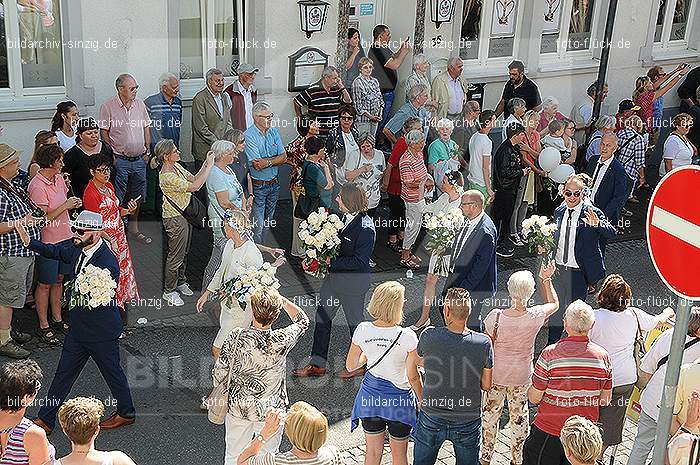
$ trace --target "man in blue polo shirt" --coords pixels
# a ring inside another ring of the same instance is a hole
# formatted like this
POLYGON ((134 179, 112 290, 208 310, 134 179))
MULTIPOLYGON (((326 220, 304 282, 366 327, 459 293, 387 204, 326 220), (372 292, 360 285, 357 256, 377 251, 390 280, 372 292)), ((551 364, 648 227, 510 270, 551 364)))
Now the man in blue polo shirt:
MULTIPOLYGON (((151 132, 151 153, 155 153, 155 146, 160 140, 167 139, 173 140, 176 146, 180 148, 180 133, 182 114, 182 100, 178 97, 180 84, 178 77, 171 73, 165 73, 159 78, 160 89, 159 93, 149 96, 144 102, 146 106, 150 117, 152 121, 151 132)), ((182 153, 180 163, 192 171, 194 160, 190 152, 182 153)))
POLYGON ((286 152, 277 129, 271 127, 273 115, 270 105, 263 101, 259 101, 252 107, 253 120, 254 124, 245 131, 246 151, 246 156, 253 187, 253 204, 252 208, 254 243, 263 244, 264 234, 273 219, 279 192, 278 167, 286 162, 286 152))

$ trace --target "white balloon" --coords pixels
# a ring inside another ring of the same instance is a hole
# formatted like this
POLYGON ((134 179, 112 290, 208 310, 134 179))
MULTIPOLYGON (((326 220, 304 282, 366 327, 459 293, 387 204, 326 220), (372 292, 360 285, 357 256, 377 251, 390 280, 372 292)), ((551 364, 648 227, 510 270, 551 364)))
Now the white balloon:
POLYGON ((561 164, 549 173, 549 178, 555 182, 561 184, 565 182, 569 177, 575 173, 574 169, 571 165, 567 164, 561 164))
POLYGON ((549 172, 555 170, 561 163, 561 154, 556 148, 548 147, 543 149, 539 156, 538 160, 541 168, 545 171, 549 172))

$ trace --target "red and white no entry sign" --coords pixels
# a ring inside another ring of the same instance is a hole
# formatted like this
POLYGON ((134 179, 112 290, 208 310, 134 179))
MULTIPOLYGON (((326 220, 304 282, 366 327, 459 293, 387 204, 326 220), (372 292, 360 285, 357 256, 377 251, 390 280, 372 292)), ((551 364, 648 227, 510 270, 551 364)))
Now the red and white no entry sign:
POLYGON ((650 200, 646 224, 649 251, 656 270, 666 285, 679 296, 692 300, 700 300, 700 166, 685 166, 671 172, 659 183, 650 200))

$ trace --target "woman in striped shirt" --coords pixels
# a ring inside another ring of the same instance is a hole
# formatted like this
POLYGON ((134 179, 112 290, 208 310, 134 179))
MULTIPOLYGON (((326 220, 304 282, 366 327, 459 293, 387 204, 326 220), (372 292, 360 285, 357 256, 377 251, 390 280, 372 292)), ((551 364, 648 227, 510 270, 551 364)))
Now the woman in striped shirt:
POLYGON ((53 446, 48 441, 45 431, 24 416, 27 408, 35 399, 41 387, 40 381, 43 375, 37 363, 32 360, 23 360, 5 363, 0 369, 0 465, 41 465, 53 462, 55 453, 53 446))

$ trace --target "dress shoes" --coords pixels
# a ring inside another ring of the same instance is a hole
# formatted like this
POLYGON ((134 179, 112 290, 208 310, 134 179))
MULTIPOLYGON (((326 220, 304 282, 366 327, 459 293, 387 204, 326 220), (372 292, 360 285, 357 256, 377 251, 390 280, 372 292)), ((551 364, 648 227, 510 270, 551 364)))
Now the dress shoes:
POLYGON ((52 433, 53 429, 47 424, 42 420, 39 418, 33 419, 33 423, 41 428, 45 431, 47 436, 48 436, 52 433))
POLYGON ((345 379, 349 379, 360 376, 364 376, 365 372, 366 372, 366 368, 364 366, 352 371, 348 371, 347 369, 343 369, 341 372, 336 375, 338 378, 345 379))
POLYGON ((320 377, 325 376, 327 369, 323 368, 311 364, 299 369, 293 370, 292 374, 296 377, 306 378, 307 377, 320 377))
POLYGON ((99 424, 101 429, 114 429, 133 424, 135 422, 135 418, 128 418, 122 417, 116 413, 114 414, 99 424))

